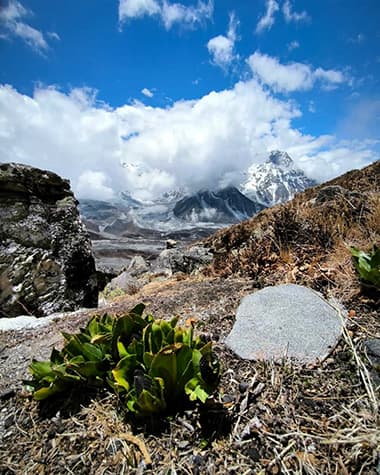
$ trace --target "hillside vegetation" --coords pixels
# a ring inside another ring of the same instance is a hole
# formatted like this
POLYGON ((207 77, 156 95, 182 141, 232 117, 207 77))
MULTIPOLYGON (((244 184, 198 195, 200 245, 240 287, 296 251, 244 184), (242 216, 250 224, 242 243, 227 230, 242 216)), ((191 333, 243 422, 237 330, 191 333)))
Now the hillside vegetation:
POLYGON ((350 299, 357 291, 357 278, 352 263, 350 246, 368 250, 374 245, 380 245, 380 160, 364 169, 352 171, 334 180, 299 194, 291 201, 263 211, 251 219, 219 231, 202 242, 215 253, 215 259, 208 271, 210 275, 236 275, 249 277, 255 280, 258 287, 288 282, 306 285, 326 294, 332 294, 346 301, 350 299))

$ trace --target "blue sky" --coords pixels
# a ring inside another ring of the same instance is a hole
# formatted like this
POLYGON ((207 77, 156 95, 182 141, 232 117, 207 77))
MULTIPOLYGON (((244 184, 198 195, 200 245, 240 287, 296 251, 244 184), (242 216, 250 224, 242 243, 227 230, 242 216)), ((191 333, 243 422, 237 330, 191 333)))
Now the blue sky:
POLYGON ((174 187, 198 188, 239 182, 241 175, 250 165, 262 161, 269 150, 276 148, 287 150, 304 171, 318 180, 325 180, 351 169, 363 166, 380 157, 380 4, 378 0, 321 0, 317 1, 287 0, 207 0, 174 2, 170 0, 19 0, 4 1, 0 2, 0 160, 24 162, 53 170, 70 179, 76 193, 81 196, 111 198, 118 189, 128 189, 137 196, 148 198, 174 187))

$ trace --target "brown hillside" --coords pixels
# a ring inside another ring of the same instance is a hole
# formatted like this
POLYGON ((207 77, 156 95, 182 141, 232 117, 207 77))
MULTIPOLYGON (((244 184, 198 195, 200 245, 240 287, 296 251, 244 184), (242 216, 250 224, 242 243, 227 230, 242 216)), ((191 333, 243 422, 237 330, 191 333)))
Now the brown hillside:
POLYGON ((324 184, 307 190, 297 195, 292 201, 263 211, 251 219, 226 229, 221 230, 203 241, 204 245, 211 248, 216 257, 206 272, 210 275, 237 275, 250 277, 255 280, 258 287, 288 282, 307 285, 325 293, 339 294, 340 299, 347 300, 358 290, 358 284, 351 261, 350 246, 357 246, 364 249, 369 249, 375 244, 380 245, 380 160, 362 170, 355 170, 324 184))

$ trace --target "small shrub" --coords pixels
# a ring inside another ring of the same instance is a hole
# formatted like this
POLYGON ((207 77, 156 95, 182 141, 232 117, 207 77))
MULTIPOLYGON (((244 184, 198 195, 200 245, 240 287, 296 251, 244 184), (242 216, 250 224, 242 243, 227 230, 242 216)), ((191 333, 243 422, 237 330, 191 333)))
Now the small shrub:
POLYGON ((369 254, 355 247, 351 247, 351 253, 353 257, 356 268, 362 281, 367 284, 370 284, 380 289, 380 248, 374 246, 372 251, 369 254))
POLYGON ((107 385, 122 397, 128 410, 138 415, 144 416, 165 411, 179 406, 187 400, 205 402, 218 385, 220 377, 220 365, 212 350, 212 343, 203 341, 200 337, 194 337, 192 325, 182 328, 176 328, 178 318, 174 318, 170 321, 156 320, 150 315, 143 317, 144 305, 140 304, 129 313, 118 318, 107 315, 93 317, 84 329, 77 334, 63 333, 65 344, 61 351, 53 350, 49 361, 33 361, 29 367, 33 379, 24 382, 36 400, 41 400, 79 385, 90 387, 107 385))

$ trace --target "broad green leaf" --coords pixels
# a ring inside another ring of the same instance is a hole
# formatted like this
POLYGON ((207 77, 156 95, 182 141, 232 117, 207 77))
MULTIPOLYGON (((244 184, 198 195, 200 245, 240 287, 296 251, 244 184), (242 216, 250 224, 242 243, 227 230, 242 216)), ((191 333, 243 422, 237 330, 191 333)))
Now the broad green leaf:
POLYGON ((91 339, 91 344, 98 344, 107 343, 111 342, 112 338, 112 333, 98 333, 100 334, 95 334, 91 339))
POLYGON ((100 348, 97 346, 90 343, 83 343, 82 348, 82 352, 85 358, 89 361, 101 361, 103 358, 103 354, 100 348))
POLYGON ((71 335, 70 339, 68 339, 68 340, 65 346, 64 345, 63 353, 68 355, 71 356, 75 356, 82 355, 83 353, 83 342, 79 339, 79 335, 71 335))
POLYGON ((131 314, 135 316, 142 317, 142 315, 145 309, 145 304, 141 303, 137 305, 130 311, 130 315, 131 314))
POLYGON ((186 345, 182 345, 182 347, 178 350, 176 354, 177 362, 176 389, 176 393, 178 394, 184 391, 184 388, 187 382, 195 375, 192 357, 193 350, 186 345))
POLYGON ((37 379, 41 379, 46 376, 50 375, 52 371, 52 369, 50 361, 38 361, 34 359, 33 358, 32 362, 29 367, 30 371, 37 379))
POLYGON ((99 320, 97 316, 94 316, 89 322, 87 326, 86 330, 92 338, 100 333, 99 326, 99 320))
POLYGON ((375 245, 373 249, 370 253, 367 253, 354 247, 351 248, 351 252, 354 260, 355 266, 358 272, 360 277, 363 281, 374 285, 380 288, 380 250, 375 245))
POLYGON ((163 333, 161 327, 161 322, 158 320, 151 324, 151 333, 150 337, 151 349, 150 347, 151 352, 156 353, 161 349, 163 341, 163 333))
POLYGON ((190 380, 187 383, 185 387, 185 393, 190 397, 188 398, 192 401, 199 400, 204 404, 210 395, 207 391, 198 377, 195 377, 190 380))
POLYGON ((129 355, 130 354, 127 350, 123 343, 122 343, 119 338, 118 342, 117 340, 117 345, 118 353, 120 358, 124 358, 124 357, 129 355))
POLYGON ((160 350, 154 357, 151 363, 149 374, 152 377, 158 377, 163 379, 165 383, 165 390, 167 395, 171 394, 175 391, 175 387, 177 375, 177 362, 176 355, 177 351, 181 348, 181 345, 170 345, 160 350))
POLYGON ((65 386, 61 386, 52 384, 54 385, 52 385, 48 387, 43 387, 35 391, 33 394, 34 399, 39 401, 45 399, 66 389, 65 386))
POLYGON ((153 359, 154 359, 154 354, 150 352, 144 352, 143 357, 143 361, 144 365, 148 372, 151 367, 153 359))
POLYGON ((160 326, 162 334, 162 340, 163 338, 162 346, 167 345, 173 344, 174 342, 174 331, 171 322, 163 321, 165 320, 160 320, 160 326))
POLYGON ((148 415, 156 413, 162 412, 167 408, 166 403, 161 389, 157 383, 156 389, 158 389, 154 395, 152 392, 144 389, 139 395, 134 405, 134 409, 143 415, 148 415))
POLYGON ((127 355, 119 361, 116 367, 112 370, 112 374, 117 384, 122 387, 129 392, 130 387, 130 383, 133 373, 133 372, 136 367, 136 355, 127 355))
POLYGON ((76 364, 73 367, 74 370, 82 376, 86 378, 89 378, 94 379, 98 378, 103 379, 99 377, 104 373, 104 371, 101 367, 101 363, 100 363, 96 361, 84 361, 84 362, 76 364))
POLYGON ((175 328, 179 320, 179 317, 174 317, 170 320, 170 324, 173 329, 175 328))

